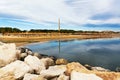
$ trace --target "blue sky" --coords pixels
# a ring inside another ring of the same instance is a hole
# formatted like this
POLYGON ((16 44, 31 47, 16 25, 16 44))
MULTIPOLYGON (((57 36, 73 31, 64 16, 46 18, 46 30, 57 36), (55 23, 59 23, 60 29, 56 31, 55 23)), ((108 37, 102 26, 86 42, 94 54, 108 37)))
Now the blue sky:
POLYGON ((62 19, 61 20, 61 28, 64 29, 84 30, 100 30, 98 31, 107 30, 120 31, 120 0, 21 0, 0 0, 0 27, 14 27, 22 29, 22 30, 27 29, 25 30, 34 29, 58 29, 58 18, 62 19))

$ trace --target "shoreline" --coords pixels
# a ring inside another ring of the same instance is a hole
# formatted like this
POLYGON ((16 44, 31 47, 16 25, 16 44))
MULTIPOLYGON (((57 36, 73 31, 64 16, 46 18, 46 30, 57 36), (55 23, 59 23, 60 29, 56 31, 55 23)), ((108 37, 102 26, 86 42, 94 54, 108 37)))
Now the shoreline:
POLYGON ((96 36, 92 35, 88 36, 89 35, 84 36, 76 35, 68 35, 64 36, 62 35, 60 36, 48 36, 34 37, 16 37, 8 36, 10 37, 6 36, 0 37, 0 41, 1 41, 5 43, 15 43, 17 47, 26 45, 27 44, 38 42, 42 42, 56 40, 66 40, 77 39, 81 40, 88 39, 98 39, 111 38, 120 38, 120 36, 111 36, 113 37, 109 36, 98 36, 100 35, 96 36))
MULTIPOLYGON (((107 69, 100 67, 96 67, 88 65, 82 65, 81 63, 77 62, 68 62, 66 59, 62 58, 55 58, 54 56, 50 56, 44 55, 38 53, 34 53, 30 50, 27 48, 21 48, 17 49, 18 52, 16 53, 15 51, 16 49, 14 45, 16 44, 5 44, 7 48, 3 49, 3 53, 1 53, 4 57, 8 57, 10 58, 9 59, 7 58, 3 59, 3 61, 7 59, 8 62, 7 62, 1 66, 0 71, 0 80, 25 80, 29 79, 33 80, 54 80, 52 79, 59 80, 76 80, 81 78, 81 80, 88 80, 90 78, 92 80, 119 80, 120 78, 120 72, 111 71, 107 69), (6 50, 10 52, 8 53, 4 53, 6 50), (13 55, 13 57, 10 57, 9 56, 9 55, 13 55), (9 51, 10 49, 11 51, 11 52, 9 51), (14 50, 11 50, 12 49, 14 50), (41 66, 38 66, 39 65, 41 66), (83 76, 85 77, 82 77, 83 76)), ((4 47, 4 44, 0 46, 3 47, 4 47)))

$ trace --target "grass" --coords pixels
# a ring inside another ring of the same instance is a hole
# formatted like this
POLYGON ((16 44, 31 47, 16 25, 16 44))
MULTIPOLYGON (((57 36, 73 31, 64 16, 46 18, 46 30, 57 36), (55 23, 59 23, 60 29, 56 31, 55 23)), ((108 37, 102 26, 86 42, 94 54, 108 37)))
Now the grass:
MULTIPOLYGON (((106 35, 108 36, 104 35, 100 36, 102 35, 61 35, 53 36, 55 35, 51 36, 43 36, 37 37, 33 36, 29 37, 22 37, 10 36, 6 36, 0 37, 0 41, 4 42, 5 43, 16 43, 17 46, 19 46, 30 43, 36 42, 40 42, 54 40, 59 40, 72 39, 90 39, 103 38, 110 38, 115 37, 117 36, 106 35)), ((118 36, 116 37, 120 37, 120 36, 118 36)))

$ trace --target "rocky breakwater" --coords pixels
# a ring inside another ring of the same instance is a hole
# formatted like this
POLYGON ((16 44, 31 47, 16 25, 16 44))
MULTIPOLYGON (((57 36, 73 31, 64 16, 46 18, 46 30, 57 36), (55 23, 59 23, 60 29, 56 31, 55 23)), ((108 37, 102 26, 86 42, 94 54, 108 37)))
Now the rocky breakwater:
POLYGON ((30 49, 24 48, 16 48, 14 43, 9 44, 1 43, 0 44, 0 67, 1 65, 0 72, 0 80, 120 80, 120 74, 119 72, 103 71, 103 68, 102 71, 98 70, 89 70, 85 67, 79 63, 78 62, 74 62, 68 63, 68 61, 64 59, 56 59, 53 57, 42 55, 37 53, 33 53, 30 49))

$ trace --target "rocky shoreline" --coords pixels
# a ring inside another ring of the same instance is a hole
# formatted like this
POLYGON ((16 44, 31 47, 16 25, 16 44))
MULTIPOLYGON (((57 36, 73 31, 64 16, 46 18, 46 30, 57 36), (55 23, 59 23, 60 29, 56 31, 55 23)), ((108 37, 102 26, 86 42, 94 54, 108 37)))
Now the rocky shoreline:
POLYGON ((42 54, 37 53, 33 53, 31 49, 20 47, 15 47, 17 46, 13 43, 8 43, 8 44, 0 42, 0 80, 120 80, 120 73, 118 72, 113 72, 107 69, 106 69, 99 67, 94 67, 87 65, 84 66, 77 62, 73 62, 69 63, 67 60, 63 59, 57 59, 53 56, 42 55, 42 54))

